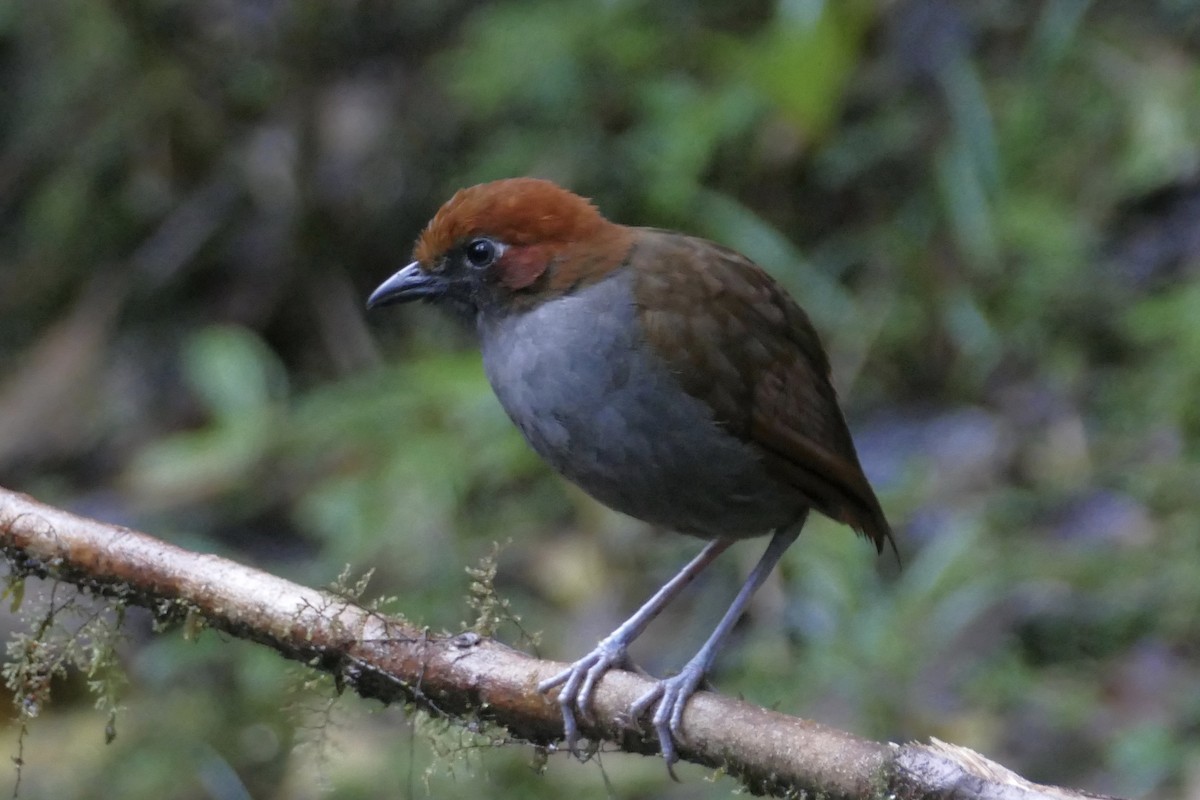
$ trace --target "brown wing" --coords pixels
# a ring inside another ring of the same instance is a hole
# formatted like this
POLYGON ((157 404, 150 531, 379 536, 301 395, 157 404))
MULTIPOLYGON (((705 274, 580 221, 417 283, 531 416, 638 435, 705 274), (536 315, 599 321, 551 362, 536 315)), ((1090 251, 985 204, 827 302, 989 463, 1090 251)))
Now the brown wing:
POLYGON ((767 470, 805 496, 814 508, 867 536, 880 551, 892 533, 861 466, 830 380, 830 367, 821 343, 806 314, 764 270, 736 252, 707 241, 664 231, 639 229, 630 260, 637 270, 636 295, 646 336, 652 346, 671 363, 687 392, 708 402, 726 429, 760 448, 767 470))

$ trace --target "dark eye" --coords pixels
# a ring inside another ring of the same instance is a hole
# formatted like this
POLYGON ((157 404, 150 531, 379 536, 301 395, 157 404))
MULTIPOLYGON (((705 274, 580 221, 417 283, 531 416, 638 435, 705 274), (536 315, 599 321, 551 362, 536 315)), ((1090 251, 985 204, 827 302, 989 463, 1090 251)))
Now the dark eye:
POLYGON ((498 248, 495 242, 486 238, 477 238, 468 243, 466 247, 466 258, 471 265, 478 268, 489 266, 494 262, 498 254, 498 248))

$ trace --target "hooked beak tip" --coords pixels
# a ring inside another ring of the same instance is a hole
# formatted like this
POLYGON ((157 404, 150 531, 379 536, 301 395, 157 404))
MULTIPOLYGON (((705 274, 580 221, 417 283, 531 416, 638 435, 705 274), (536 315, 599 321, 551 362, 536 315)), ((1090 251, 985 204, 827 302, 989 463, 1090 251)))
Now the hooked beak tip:
POLYGON ((371 309, 393 304, 401 303, 438 294, 437 282, 420 268, 419 262, 412 262, 386 280, 375 289, 367 299, 366 308, 371 309))

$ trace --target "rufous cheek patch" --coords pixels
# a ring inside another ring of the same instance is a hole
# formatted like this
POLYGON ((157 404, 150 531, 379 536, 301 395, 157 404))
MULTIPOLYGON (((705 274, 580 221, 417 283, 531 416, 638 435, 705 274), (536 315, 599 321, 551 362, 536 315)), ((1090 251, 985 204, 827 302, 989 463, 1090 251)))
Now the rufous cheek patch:
POLYGON ((518 247, 510 247, 496 263, 499 282, 511 291, 524 289, 534 284, 544 273, 552 256, 551 247, 543 245, 529 245, 518 247))

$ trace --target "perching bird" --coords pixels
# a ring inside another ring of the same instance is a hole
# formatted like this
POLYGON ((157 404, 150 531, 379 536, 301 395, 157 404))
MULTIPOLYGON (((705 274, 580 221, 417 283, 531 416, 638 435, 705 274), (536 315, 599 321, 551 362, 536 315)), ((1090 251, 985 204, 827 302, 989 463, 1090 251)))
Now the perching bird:
POLYGON ((538 688, 545 693, 558 686, 567 744, 574 751, 578 736, 576 714, 586 715, 596 683, 610 667, 628 665, 627 647, 686 584, 736 540, 774 533, 765 552, 709 639, 677 675, 660 681, 629 710, 634 721, 653 707, 652 721, 665 759, 673 764, 685 706, 712 665, 718 649, 757 589, 799 533, 810 508, 851 527, 881 548, 893 535, 859 462, 830 380, 828 358, 806 314, 767 273, 742 255, 709 241, 665 230, 622 226, 608 221, 586 200, 543 179, 515 178, 461 189, 437 212, 417 241, 413 261, 378 287, 368 300, 368 308, 420 299, 447 307, 478 330, 486 375, 505 410, 532 446, 552 467, 605 505, 652 524, 710 540, 699 555, 593 651, 538 688))

